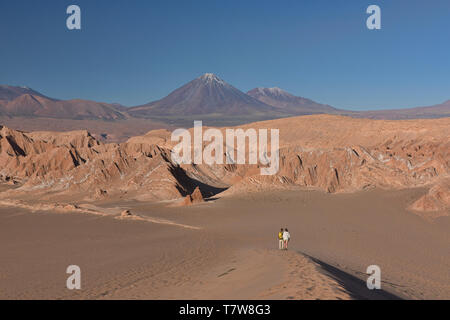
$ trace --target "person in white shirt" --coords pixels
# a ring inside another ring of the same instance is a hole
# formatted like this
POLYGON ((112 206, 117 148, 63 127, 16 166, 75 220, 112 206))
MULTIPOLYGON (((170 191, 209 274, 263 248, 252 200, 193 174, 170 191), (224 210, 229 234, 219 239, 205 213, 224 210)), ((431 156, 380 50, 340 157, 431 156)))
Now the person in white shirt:
POLYGON ((286 227, 283 233, 283 249, 286 250, 288 249, 288 243, 290 239, 290 234, 287 228, 286 227))

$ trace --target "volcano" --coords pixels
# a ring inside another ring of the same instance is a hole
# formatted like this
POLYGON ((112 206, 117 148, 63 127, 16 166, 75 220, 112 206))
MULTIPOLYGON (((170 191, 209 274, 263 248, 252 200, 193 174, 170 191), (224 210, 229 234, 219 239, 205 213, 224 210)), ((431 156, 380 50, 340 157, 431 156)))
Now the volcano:
POLYGON ((324 113, 329 114, 336 114, 339 110, 328 105, 321 104, 309 99, 292 95, 288 92, 277 87, 272 88, 256 88, 246 93, 259 101, 277 108, 280 112, 284 112, 291 115, 301 115, 320 114, 324 113))
POLYGON ((190 121, 195 118, 197 120, 206 120, 210 124, 219 124, 228 125, 237 124, 260 120, 264 120, 282 117, 285 115, 275 108, 248 95, 229 84, 212 73, 206 73, 177 89, 164 98, 160 100, 139 106, 130 108, 128 111, 133 117, 141 117, 156 118, 166 120, 171 120, 175 123, 186 121, 190 121))

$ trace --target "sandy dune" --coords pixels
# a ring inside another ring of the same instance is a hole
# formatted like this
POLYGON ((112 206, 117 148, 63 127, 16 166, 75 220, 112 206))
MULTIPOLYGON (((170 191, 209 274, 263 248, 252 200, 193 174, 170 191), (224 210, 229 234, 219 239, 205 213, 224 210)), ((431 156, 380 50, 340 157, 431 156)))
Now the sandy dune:
POLYGON ((97 204, 108 213, 126 208, 141 216, 173 221, 178 224, 195 226, 199 229, 186 229, 178 226, 114 219, 115 215, 106 216, 72 213, 31 212, 25 209, 0 208, 0 242, 2 246, 2 261, 0 265, 0 277, 2 281, 1 298, 130 299, 222 299, 226 298, 259 299, 387 299, 397 298, 428 299, 434 298, 443 299, 450 297, 448 248, 450 244, 448 229, 450 222, 445 216, 431 223, 405 210, 405 205, 427 190, 421 189, 392 192, 370 191, 354 194, 333 195, 315 191, 296 191, 225 198, 189 207, 167 207, 166 203, 110 202, 97 204), (65 268, 70 264, 78 264, 82 270, 82 290, 77 292, 65 290, 65 268), (376 264, 382 268, 382 292, 369 291, 364 285, 366 266, 376 264), (280 226, 288 226, 292 235, 290 251, 286 252, 277 250, 276 233, 280 226))

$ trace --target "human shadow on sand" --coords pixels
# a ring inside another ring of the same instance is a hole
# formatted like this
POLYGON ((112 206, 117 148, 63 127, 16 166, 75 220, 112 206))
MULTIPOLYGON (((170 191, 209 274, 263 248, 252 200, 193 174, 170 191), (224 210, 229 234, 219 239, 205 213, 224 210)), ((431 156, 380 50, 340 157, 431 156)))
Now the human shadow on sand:
POLYGON ((386 291, 382 289, 368 290, 366 282, 354 276, 335 267, 320 260, 310 256, 304 253, 299 252, 310 259, 314 262, 318 264, 326 273, 328 275, 339 283, 350 294, 353 299, 360 300, 404 300, 398 296, 386 291))

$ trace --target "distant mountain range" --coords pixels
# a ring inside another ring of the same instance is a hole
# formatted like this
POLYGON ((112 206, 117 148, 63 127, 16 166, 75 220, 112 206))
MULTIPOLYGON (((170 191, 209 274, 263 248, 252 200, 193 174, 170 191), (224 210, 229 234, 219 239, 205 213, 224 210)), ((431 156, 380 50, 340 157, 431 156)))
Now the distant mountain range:
POLYGON ((322 113, 335 114, 341 111, 328 105, 321 104, 306 98, 295 96, 279 88, 275 87, 276 88, 256 88, 247 92, 248 95, 268 105, 275 107, 279 111, 289 114, 296 115, 318 114, 322 113))
POLYGON ((0 88, 0 115, 10 117, 40 117, 62 119, 87 120, 87 119, 100 120, 121 120, 126 119, 127 115, 120 111, 118 107, 110 104, 78 99, 70 100, 58 100, 47 97, 27 87, 15 87, 2 85, 0 88))
POLYGON ((121 120, 137 118, 154 120, 172 125, 192 125, 192 120, 204 120, 206 125, 220 126, 235 125, 257 121, 312 114, 328 114, 343 115, 360 118, 389 119, 441 118, 450 116, 450 100, 434 106, 392 110, 362 111, 351 111, 339 109, 304 98, 295 96, 279 88, 256 88, 245 93, 239 90, 213 74, 207 73, 177 89, 162 99, 139 106, 127 108, 119 104, 112 104, 78 99, 70 100, 61 100, 50 98, 30 88, 0 85, 0 117, 7 118, 21 117, 26 118, 38 118, 84 120, 121 120))
POLYGON ((450 99, 445 102, 437 105, 420 107, 400 109, 396 109, 376 110, 372 111, 352 112, 342 112, 339 114, 353 117, 375 119, 397 120, 416 119, 426 119, 439 118, 450 117, 450 99))
POLYGON ((51 99, 47 97, 38 92, 33 90, 33 89, 23 86, 20 87, 16 86, 0 85, 0 101, 11 101, 21 96, 22 95, 28 94, 30 95, 42 97, 51 99))

